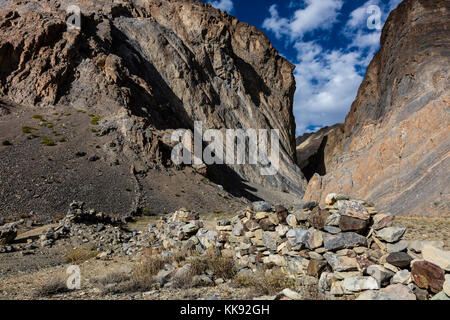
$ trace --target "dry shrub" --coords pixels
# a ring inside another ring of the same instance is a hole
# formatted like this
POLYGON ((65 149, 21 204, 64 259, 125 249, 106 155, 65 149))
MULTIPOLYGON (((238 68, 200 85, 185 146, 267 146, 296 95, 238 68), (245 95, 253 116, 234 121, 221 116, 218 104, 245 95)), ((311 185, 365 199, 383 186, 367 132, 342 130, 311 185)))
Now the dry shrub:
POLYGON ((61 276, 57 276, 42 284, 41 286, 35 290, 34 295, 36 297, 46 297, 67 292, 70 291, 67 286, 66 280, 61 276))
POLYGON ((281 270, 275 269, 270 273, 262 272, 252 276, 246 275, 237 275, 233 280, 234 286, 242 288, 251 288, 255 295, 274 295, 286 288, 289 288, 295 291, 296 287, 295 280, 288 277, 281 270))
POLYGON ((96 256, 97 256, 98 253, 95 246, 83 246, 85 247, 81 247, 68 250, 65 255, 68 262, 70 263, 79 264, 84 262, 96 256))

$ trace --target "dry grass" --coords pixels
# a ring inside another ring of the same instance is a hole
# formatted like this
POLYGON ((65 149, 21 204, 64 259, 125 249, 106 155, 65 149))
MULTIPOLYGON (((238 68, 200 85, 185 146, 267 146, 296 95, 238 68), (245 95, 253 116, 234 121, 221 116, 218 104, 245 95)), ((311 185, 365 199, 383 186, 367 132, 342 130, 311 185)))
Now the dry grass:
POLYGON ((36 298, 41 297, 46 297, 67 292, 69 291, 66 281, 63 276, 55 276, 57 277, 52 278, 47 282, 46 282, 34 291, 34 295, 36 298))
POLYGON ((251 288, 254 295, 274 295, 286 288, 289 288, 295 291, 296 287, 295 280, 287 277, 284 273, 279 270, 274 269, 271 273, 261 272, 253 276, 241 275, 236 276, 233 280, 234 285, 239 288, 251 288))
POLYGON ((71 263, 78 264, 82 263, 98 255, 97 248, 94 246, 84 246, 86 247, 81 247, 68 250, 65 255, 67 262, 71 263))
POLYGON ((446 218, 433 218, 425 217, 403 216, 396 216, 394 221, 394 225, 402 225, 407 227, 407 231, 404 237, 405 240, 439 240, 444 241, 446 249, 450 248, 450 217, 446 218))

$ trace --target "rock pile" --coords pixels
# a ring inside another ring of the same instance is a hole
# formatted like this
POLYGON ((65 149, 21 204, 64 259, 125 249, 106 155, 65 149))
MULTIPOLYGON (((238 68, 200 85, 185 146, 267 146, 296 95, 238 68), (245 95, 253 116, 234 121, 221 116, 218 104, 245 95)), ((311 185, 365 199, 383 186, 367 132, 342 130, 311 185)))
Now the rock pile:
POLYGON ((290 210, 278 205, 274 207, 266 202, 256 202, 231 219, 218 220, 215 230, 205 228, 205 223, 199 219, 199 214, 182 209, 149 226, 150 237, 153 246, 160 245, 166 250, 178 248, 191 249, 203 254, 208 248, 220 251, 223 256, 233 257, 239 274, 250 276, 262 270, 269 272, 275 268, 280 269, 288 276, 294 278, 314 277, 320 291, 327 297, 333 298, 347 296, 359 299, 395 299, 410 300, 430 298, 430 294, 436 294, 435 299, 448 299, 449 276, 444 273, 449 271, 450 253, 442 250, 444 242, 408 241, 402 240, 407 227, 393 225, 394 216, 377 212, 373 205, 363 200, 354 200, 344 195, 330 193, 326 200, 326 208, 320 208, 317 202, 303 202, 290 210))
POLYGON ((41 227, 19 235, 17 233, 19 223, 11 223, 0 226, 0 253, 6 253, 18 251, 25 255, 34 254, 36 249, 51 247, 58 245, 62 247, 90 245, 95 248, 99 253, 99 258, 107 258, 114 253, 118 253, 122 255, 132 255, 142 247, 144 236, 139 232, 130 231, 123 228, 124 224, 123 219, 97 211, 93 209, 84 209, 84 202, 73 201, 70 205, 66 216, 57 223, 48 227, 41 227), (38 232, 35 230, 43 230, 38 232))

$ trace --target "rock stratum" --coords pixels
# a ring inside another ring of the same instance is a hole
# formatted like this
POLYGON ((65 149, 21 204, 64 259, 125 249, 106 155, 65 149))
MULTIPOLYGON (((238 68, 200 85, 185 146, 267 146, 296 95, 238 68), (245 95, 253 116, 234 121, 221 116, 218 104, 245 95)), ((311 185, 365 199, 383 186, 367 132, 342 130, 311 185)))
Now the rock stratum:
MULTIPOLYGON (((258 165, 230 166, 238 179, 303 195, 307 183, 295 162, 295 124, 292 109, 295 81, 292 73, 294 66, 279 55, 262 32, 206 4, 186 0, 170 1, 77 1, 82 16, 80 30, 69 30, 65 22, 71 14, 65 11, 72 3, 68 1, 1 1, 0 5, 0 94, 5 104, 36 107, 36 112, 57 107, 82 110, 88 113, 101 115, 99 135, 117 136, 120 152, 128 158, 137 171, 152 168, 155 162, 166 166, 170 161, 171 143, 167 136, 175 129, 183 128, 192 130, 194 121, 203 121, 203 128, 216 129, 279 129, 281 154, 279 173, 273 176, 260 176, 258 165)), ((207 175, 220 178, 223 168, 207 167, 207 175)), ((216 181, 222 185, 228 181, 216 181)))
POLYGON ((331 131, 322 147, 325 153, 321 155, 326 174, 315 174, 309 182, 304 200, 319 200, 323 204, 327 194, 334 190, 372 201, 382 210, 397 214, 438 215, 448 216, 450 211, 449 185, 450 149, 449 93, 450 85, 450 28, 447 22, 450 18, 450 2, 444 1, 405 0, 390 15, 382 31, 381 48, 370 64, 366 75, 344 124, 344 129, 331 131))

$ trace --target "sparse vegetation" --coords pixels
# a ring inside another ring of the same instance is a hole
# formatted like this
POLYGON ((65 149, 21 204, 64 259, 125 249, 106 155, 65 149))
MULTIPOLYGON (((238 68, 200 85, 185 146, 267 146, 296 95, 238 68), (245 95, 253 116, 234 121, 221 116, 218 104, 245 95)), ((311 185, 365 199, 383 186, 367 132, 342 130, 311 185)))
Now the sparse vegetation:
POLYGON ((46 146, 55 146, 56 144, 53 140, 45 136, 44 135, 41 139, 41 144, 45 145, 46 146))
POLYGON ((35 119, 39 120, 43 122, 47 121, 43 118, 43 116, 41 115, 33 115, 32 118, 35 119))
POLYGON ((233 280, 233 284, 237 287, 243 288, 241 287, 249 288, 253 289, 255 295, 273 295, 277 293, 286 288, 289 288, 295 291, 296 287, 295 280, 287 277, 284 273, 279 270, 273 270, 270 273, 262 272, 260 274, 252 276, 242 275, 236 276, 233 280))
POLYGON ((64 137, 61 138, 57 141, 60 142, 62 143, 67 142, 67 139, 64 137))
POLYGON ((3 146, 12 146, 12 143, 10 141, 6 140, 5 139, 2 143, 3 146))
POLYGON ((26 133, 27 134, 32 133, 33 129, 35 131, 39 130, 38 129, 31 127, 27 126, 23 126, 22 129, 22 133, 26 133))
POLYGON ((100 116, 96 115, 93 115, 91 120, 90 123, 92 125, 98 125, 100 120, 100 116))
POLYGON ((85 247, 80 247, 69 250, 66 252, 65 256, 68 262, 73 263, 79 264, 84 262, 96 256, 98 253, 95 246, 83 246, 85 247))
POLYGON ((56 276, 56 277, 49 280, 48 282, 44 283, 41 287, 37 288, 34 294, 37 297, 46 297, 67 292, 69 291, 68 286, 67 288, 66 280, 61 276, 56 276))

